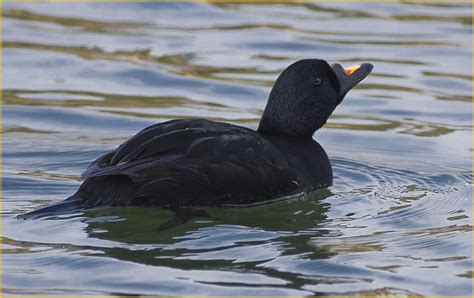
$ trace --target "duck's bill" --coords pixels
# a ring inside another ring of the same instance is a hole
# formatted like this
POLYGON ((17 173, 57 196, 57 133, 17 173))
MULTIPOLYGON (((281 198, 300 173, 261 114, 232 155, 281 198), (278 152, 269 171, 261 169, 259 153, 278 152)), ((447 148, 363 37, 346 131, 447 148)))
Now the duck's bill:
POLYGON ((333 64, 332 69, 336 75, 339 81, 340 85, 340 96, 345 96, 346 93, 354 87, 366 77, 370 74, 373 69, 373 65, 369 63, 362 63, 364 64, 353 66, 348 68, 344 68, 339 64, 333 64))

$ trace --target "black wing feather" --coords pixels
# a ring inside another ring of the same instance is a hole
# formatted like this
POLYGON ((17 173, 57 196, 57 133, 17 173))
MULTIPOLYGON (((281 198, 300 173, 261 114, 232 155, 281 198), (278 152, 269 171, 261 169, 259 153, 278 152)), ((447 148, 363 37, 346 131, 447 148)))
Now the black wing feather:
MULTIPOLYGON (((114 150, 97 159, 82 175, 86 180, 78 193, 88 193, 88 203, 94 205, 91 193, 98 184, 94 181, 100 178, 103 188, 114 187, 114 176, 126 176, 137 189, 132 198, 95 198, 96 204, 113 201, 129 201, 133 204, 166 206, 177 203, 181 205, 212 204, 221 204, 230 198, 233 202, 265 199, 279 193, 291 192, 297 187, 291 182, 296 178, 292 176, 285 158, 273 144, 252 130, 230 124, 192 119, 194 120, 175 120, 151 126, 141 131, 114 150)), ((108 192, 101 190, 100 197, 108 192)), ((116 192, 111 192, 118 196, 116 192)))

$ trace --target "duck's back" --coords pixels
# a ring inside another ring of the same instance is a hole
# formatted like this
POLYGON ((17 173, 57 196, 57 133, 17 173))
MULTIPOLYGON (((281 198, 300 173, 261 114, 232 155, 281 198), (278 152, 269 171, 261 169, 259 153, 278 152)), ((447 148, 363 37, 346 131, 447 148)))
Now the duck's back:
POLYGON ((92 163, 82 176, 86 179, 77 192, 69 200, 79 200, 87 207, 106 205, 114 206, 123 205, 156 206, 198 206, 209 205, 214 206, 248 204, 295 194, 330 185, 332 181, 332 172, 328 158, 321 146, 311 139, 302 139, 294 137, 265 136, 255 131, 232 124, 193 119, 194 120, 175 120, 153 125, 143 130, 113 151, 106 154, 92 163))

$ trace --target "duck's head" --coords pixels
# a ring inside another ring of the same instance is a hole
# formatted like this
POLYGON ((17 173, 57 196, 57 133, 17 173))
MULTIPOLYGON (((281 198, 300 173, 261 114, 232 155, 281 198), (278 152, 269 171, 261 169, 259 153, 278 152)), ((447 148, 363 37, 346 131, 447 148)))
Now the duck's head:
POLYGON ((339 64, 329 65, 326 61, 317 59, 304 59, 293 63, 282 72, 276 81, 272 89, 258 129, 259 132, 270 135, 279 135, 311 137, 315 131, 323 126, 336 107, 341 103, 345 95, 371 72, 373 68, 372 64, 366 63, 348 68, 344 68, 339 64))

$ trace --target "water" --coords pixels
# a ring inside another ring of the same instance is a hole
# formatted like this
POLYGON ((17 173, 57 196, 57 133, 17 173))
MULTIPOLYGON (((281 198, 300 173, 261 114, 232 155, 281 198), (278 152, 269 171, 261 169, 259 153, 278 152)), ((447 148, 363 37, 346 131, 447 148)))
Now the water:
POLYGON ((3 292, 9 294, 76 294, 245 295, 375 294, 472 295, 471 84, 471 3, 298 3, 276 4, 144 3, 4 3, 3 34, 3 292), (66 198, 78 188, 80 172, 93 160, 149 124, 180 117, 202 117, 256 127, 271 86, 279 72, 296 59, 316 57, 348 66, 366 61, 375 64, 375 72, 348 95, 326 126, 314 135, 330 156, 335 173, 334 186, 290 202, 243 209, 206 209, 209 217, 197 218, 177 228, 158 232, 157 226, 173 217, 166 209, 106 208, 44 220, 18 221, 14 216, 66 198))

